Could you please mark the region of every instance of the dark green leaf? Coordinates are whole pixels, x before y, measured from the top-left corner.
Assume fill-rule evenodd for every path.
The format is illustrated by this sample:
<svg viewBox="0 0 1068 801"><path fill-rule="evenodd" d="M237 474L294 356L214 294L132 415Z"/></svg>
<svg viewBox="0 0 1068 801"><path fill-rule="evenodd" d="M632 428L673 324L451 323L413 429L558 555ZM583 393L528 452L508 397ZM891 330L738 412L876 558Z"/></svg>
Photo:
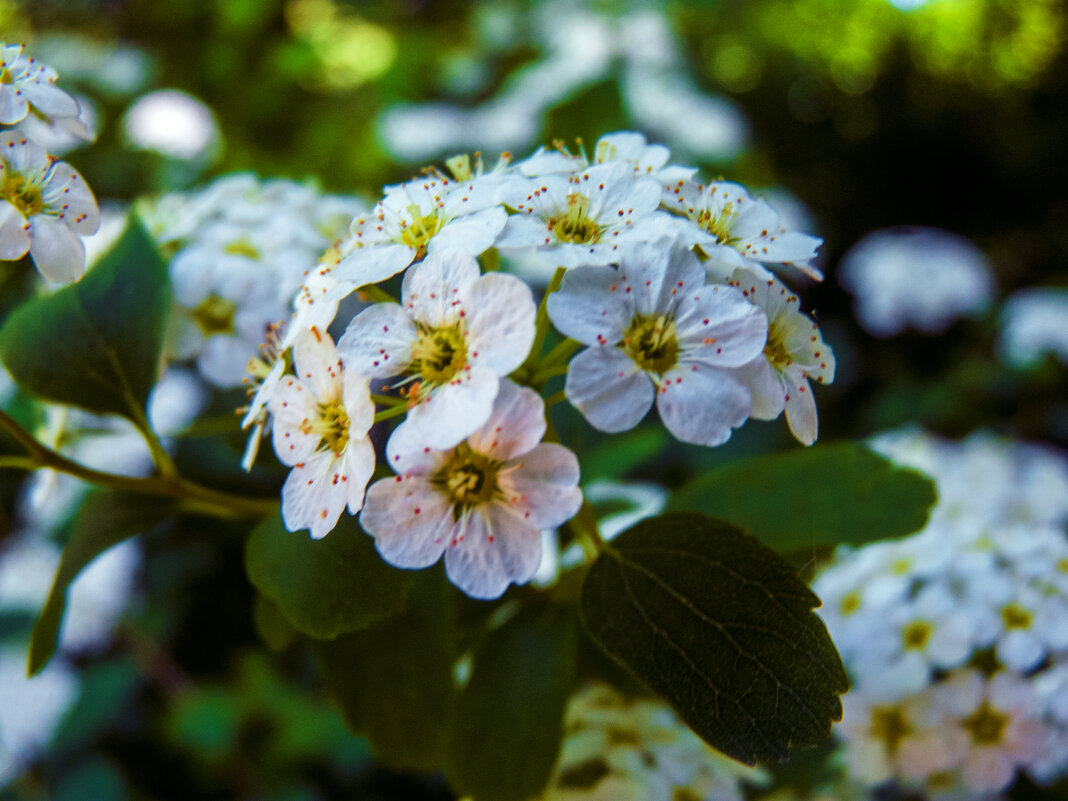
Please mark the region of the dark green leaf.
<svg viewBox="0 0 1068 801"><path fill-rule="evenodd" d="M28 661L28 673L33 676L42 669L54 653L66 604L68 587L82 570L100 554L122 541L147 530L172 514L175 508L175 501L152 496L127 493L110 492L90 495L83 504L69 541L64 548L48 598L34 627L31 638Z"/></svg>
<svg viewBox="0 0 1068 801"><path fill-rule="evenodd" d="M713 470L684 486L672 499L670 509L696 511L734 523L780 552L840 543L859 544L879 539L903 536L922 528L936 499L934 483L922 474L896 465L855 443L840 443L736 462Z"/></svg>
<svg viewBox="0 0 1068 801"><path fill-rule="evenodd" d="M750 766L758 760L786 760L791 747L816 745L829 737L831 720L841 720L842 709L838 695L849 687L844 668L823 623L811 610L820 602L784 560L755 539L732 525L696 514L675 513L643 521L614 540L595 561L586 578L580 604L587 631L604 650L672 704L687 724L713 747Z"/></svg>
<svg viewBox="0 0 1068 801"><path fill-rule="evenodd" d="M631 470L657 455L667 443L668 437L665 429L658 425L637 428L629 432L607 438L584 454L582 461L582 479L584 483L600 479L619 479Z"/></svg>
<svg viewBox="0 0 1068 801"><path fill-rule="evenodd" d="M63 719L49 749L49 757L60 764L67 762L75 753L88 751L91 743L99 741L105 732L123 719L129 720L130 709L139 687L142 671L131 661L125 658L116 658L108 661L93 663L80 673L80 693L77 700Z"/></svg>
<svg viewBox="0 0 1068 801"><path fill-rule="evenodd" d="M452 669L456 654L455 609L456 590L446 582L439 567L420 573L409 593L405 610L397 616L372 627L325 642L316 643L315 650L328 689L350 730L367 738L376 757L395 769L429 772L440 768L444 758L444 739L454 691Z"/></svg>
<svg viewBox="0 0 1068 801"><path fill-rule="evenodd" d="M548 780L556 760L563 735L563 714L574 683L577 631L571 609L553 607L542 609L525 609L486 636L476 649L470 680L457 699L446 765L446 775L457 794L470 796L476 801L524 801L539 793Z"/></svg>
<svg viewBox="0 0 1068 801"><path fill-rule="evenodd" d="M332 639L344 633L366 627L401 610L413 573L389 566L378 554L371 538L360 529L353 517L343 514L334 530L321 540L311 539L306 531L287 532L279 516L267 518L254 529L246 545L245 564L249 578L260 592L275 603L289 622L300 632L319 639Z"/></svg>
<svg viewBox="0 0 1068 801"><path fill-rule="evenodd" d="M253 620L255 627L261 638L273 651L283 651L296 639L297 632L281 612L275 603L261 594L257 593L253 611Z"/></svg>
<svg viewBox="0 0 1068 801"><path fill-rule="evenodd" d="M77 406L99 413L116 413L140 422L149 391L157 379L164 326L169 304L169 286L166 268L151 238L137 218L131 216L127 229L118 242L80 281L50 294L31 299L13 312L0 331L0 358L20 386L43 399Z"/></svg>

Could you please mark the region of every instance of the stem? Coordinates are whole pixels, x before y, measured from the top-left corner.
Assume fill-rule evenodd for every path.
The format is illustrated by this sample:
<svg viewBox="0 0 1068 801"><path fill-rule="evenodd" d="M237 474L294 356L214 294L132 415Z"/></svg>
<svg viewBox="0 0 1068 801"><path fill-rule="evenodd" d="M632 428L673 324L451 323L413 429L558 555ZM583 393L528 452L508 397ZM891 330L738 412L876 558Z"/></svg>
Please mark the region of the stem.
<svg viewBox="0 0 1068 801"><path fill-rule="evenodd" d="M384 302L397 303L396 299L394 298L377 284L367 284L356 291L365 299L374 302Z"/></svg>
<svg viewBox="0 0 1068 801"><path fill-rule="evenodd" d="M407 406L407 401L403 397L384 395L378 394L371 394L372 401L377 405L389 408L399 406Z"/></svg>
<svg viewBox="0 0 1068 801"><path fill-rule="evenodd" d="M529 385L535 388L538 388L550 379L556 376L568 373L568 365L564 365L550 366L546 368L540 369L529 379Z"/></svg>
<svg viewBox="0 0 1068 801"><path fill-rule="evenodd" d="M545 409L551 408L554 405L567 399L565 390L561 390L545 398Z"/></svg>
<svg viewBox="0 0 1068 801"><path fill-rule="evenodd" d="M542 368L566 362L571 355L583 347L583 344L571 339L565 339L556 345L539 364Z"/></svg>
<svg viewBox="0 0 1068 801"><path fill-rule="evenodd" d="M407 402L400 404L376 413L374 417L374 422L378 422L402 415L407 411Z"/></svg>
<svg viewBox="0 0 1068 801"><path fill-rule="evenodd" d="M538 363L540 355L549 326L547 303L548 299L559 287L566 271L566 267L558 267L542 299L537 311L535 336L527 359L519 369L530 375Z"/></svg>
<svg viewBox="0 0 1068 801"><path fill-rule="evenodd" d="M575 536L588 560L596 559L602 551L606 549L606 545L599 533L596 517L590 504L585 499L578 513L568 524L569 528L574 532Z"/></svg>

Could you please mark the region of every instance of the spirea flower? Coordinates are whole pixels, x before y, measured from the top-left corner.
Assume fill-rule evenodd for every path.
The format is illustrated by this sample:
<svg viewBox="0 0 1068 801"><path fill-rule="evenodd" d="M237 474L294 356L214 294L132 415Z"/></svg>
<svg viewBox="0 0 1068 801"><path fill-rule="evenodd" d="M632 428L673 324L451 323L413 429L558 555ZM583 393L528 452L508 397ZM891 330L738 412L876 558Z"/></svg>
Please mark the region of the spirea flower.
<svg viewBox="0 0 1068 801"><path fill-rule="evenodd" d="M388 462L398 475L373 483L360 516L361 526L374 538L377 549L387 562L402 568L424 568L436 562L444 553L446 573L453 583L474 598L496 598L511 584L527 582L537 569L541 556L541 530L559 526L576 514L581 504L578 461L571 451L555 443L540 443L546 429L543 400L532 390L519 387L507 380L502 381L489 419L464 441L446 451L427 447L420 431L405 421L394 432L387 445Z"/></svg>
<svg viewBox="0 0 1068 801"><path fill-rule="evenodd" d="M0 132L0 260L19 259L28 252L42 275L49 280L64 283L76 280L85 270L85 248L80 236L94 234L99 224L99 210L92 192L80 174L67 163L53 159L41 148L16 131Z"/></svg>
<svg viewBox="0 0 1068 801"><path fill-rule="evenodd" d="M0 124L11 125L24 120L31 108L47 117L76 117L80 111L77 101L66 92L55 85L57 75L54 69L26 55L22 44L0 44Z"/></svg>
<svg viewBox="0 0 1068 801"><path fill-rule="evenodd" d="M763 279L748 270L735 270L729 284L740 289L749 300L766 314L768 321L767 341L762 354L735 372L736 377L749 389L752 396L752 417L766 420L775 419L785 410L788 426L797 440L806 445L814 444L818 434L818 419L816 406L810 384L810 378L821 384L833 381L835 366L834 354L824 342L816 324L799 310L799 298L774 278Z"/></svg>
<svg viewBox="0 0 1068 801"><path fill-rule="evenodd" d="M720 445L749 417L751 394L728 370L748 363L760 354L767 337L767 317L737 289L721 285L705 285L705 273L696 257L687 248L664 241L635 244L623 251L620 267L581 267L566 273L559 291L548 298L548 316L560 332L588 346L570 362L565 389L568 398L595 428L611 433L630 429L643 418L655 400L665 427L680 440L707 445Z"/></svg>
<svg viewBox="0 0 1068 801"><path fill-rule="evenodd" d="M1062 365L1068 365L1068 326L1064 323L1068 314L1068 289L1051 287L1027 287L1016 292L1005 301L1000 311L999 353L1006 362L1017 367L1032 367L1038 364L1047 353L1053 355Z"/></svg>
<svg viewBox="0 0 1068 801"><path fill-rule="evenodd" d="M476 260L460 251L435 252L407 272L402 283L402 303L377 303L355 316L338 345L345 365L375 379L405 374L409 383L404 387L410 407L405 425L420 431L425 444L437 449L453 447L484 423L490 413L501 378L519 367L529 352L534 336L535 305L529 288L516 277L500 273L480 275Z"/></svg>
<svg viewBox="0 0 1068 801"><path fill-rule="evenodd" d="M292 468L282 490L282 517L288 531L309 530L313 538L322 538L331 532L345 507L353 515L361 509L366 486L374 470L375 452L366 435L375 417L368 379L352 369L343 369L333 342L328 334L312 329L298 337L293 349L294 376L285 376L268 402L273 421L273 445L279 460Z"/></svg>

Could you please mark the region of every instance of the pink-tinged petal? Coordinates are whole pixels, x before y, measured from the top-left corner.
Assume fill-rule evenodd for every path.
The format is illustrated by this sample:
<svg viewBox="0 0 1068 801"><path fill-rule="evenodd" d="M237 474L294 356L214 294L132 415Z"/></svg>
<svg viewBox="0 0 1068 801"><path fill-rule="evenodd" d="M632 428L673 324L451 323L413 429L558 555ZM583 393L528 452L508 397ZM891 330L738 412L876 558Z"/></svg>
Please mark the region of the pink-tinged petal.
<svg viewBox="0 0 1068 801"><path fill-rule="evenodd" d="M0 124L9 125L15 124L25 118L29 110L27 100L22 93L17 94L13 84L0 84Z"/></svg>
<svg viewBox="0 0 1068 801"><path fill-rule="evenodd" d="M429 476L439 471L452 455L452 449L441 450L430 447L425 441L420 428L416 426L409 425L408 421L404 421L394 429L387 444L386 451L387 462L397 474L407 476Z"/></svg>
<svg viewBox="0 0 1068 801"><path fill-rule="evenodd" d="M728 440L732 429L742 425L748 417L751 409L751 398L748 390L727 372L700 365L680 365L663 377L657 392L657 407L664 424L675 437L683 441L708 446L720 445Z"/></svg>
<svg viewBox="0 0 1068 801"><path fill-rule="evenodd" d="M445 496L435 490L425 477L397 477L379 480L368 488L359 521L364 530L374 538L376 547L383 559L396 567L415 569L427 567L439 559L454 534L453 510Z"/></svg>
<svg viewBox="0 0 1068 801"><path fill-rule="evenodd" d="M313 395L291 376L283 377L280 384L269 400L268 406L273 417L272 438L275 451L281 463L291 466L301 463L310 458L318 447L321 436L310 433L306 422L318 416L318 405Z"/></svg>
<svg viewBox="0 0 1068 801"><path fill-rule="evenodd" d="M784 387L779 375L772 367L762 353L750 363L730 370L731 374L749 389L752 399L751 417L760 420L775 420L785 409L785 396Z"/></svg>
<svg viewBox="0 0 1068 801"><path fill-rule="evenodd" d="M376 457L374 447L368 438L350 439L342 459L343 471L341 475L342 481L346 488L346 494L348 513L354 515L360 511L364 500L366 487L374 471Z"/></svg>
<svg viewBox="0 0 1068 801"><path fill-rule="evenodd" d="M378 303L360 312L350 323L337 345L338 352L346 369L351 369L370 377L380 378L396 375L402 372L411 363L411 347L417 336L417 331L409 316L398 303Z"/></svg>
<svg viewBox="0 0 1068 801"><path fill-rule="evenodd" d="M467 442L473 450L500 461L504 461L522 455L535 448L544 435L546 428L544 402L538 394L529 388L521 388L509 380L502 378L490 416L486 423L468 437Z"/></svg>
<svg viewBox="0 0 1068 801"><path fill-rule="evenodd" d="M526 583L536 571L541 558L541 536L537 529L523 525L498 505L492 504L462 516L459 522L459 530L449 543L445 553L446 572L451 582L472 597L486 599L498 598L511 583Z"/></svg>
<svg viewBox="0 0 1068 801"><path fill-rule="evenodd" d="M575 454L565 447L554 443L543 443L507 464L499 477L499 485L508 511L528 525L538 529L552 528L560 525L576 515L582 503L582 494L578 487L579 475L579 464Z"/></svg>
<svg viewBox="0 0 1068 801"><path fill-rule="evenodd" d="M456 250L475 257L491 247L507 222L507 213L501 207L493 207L454 219L447 223L429 242L428 251L432 254L439 251Z"/></svg>
<svg viewBox="0 0 1068 801"><path fill-rule="evenodd" d="M414 250L402 244L392 243L385 243L357 247L339 261L335 268L335 274L338 280L352 283L357 286L379 283L400 272L410 265L415 256Z"/></svg>
<svg viewBox="0 0 1068 801"><path fill-rule="evenodd" d="M522 281L514 276L502 273L490 273L480 277L462 296L467 330L468 355L471 360L488 367L500 375L506 375L520 366L528 356L535 334L536 306L529 287Z"/></svg>
<svg viewBox="0 0 1068 801"><path fill-rule="evenodd" d="M257 347L255 343L242 338L223 334L218 334L207 338L197 360L198 370L208 381L218 387L224 388L240 386L246 375L249 359L257 355Z"/></svg>
<svg viewBox="0 0 1068 801"><path fill-rule="evenodd" d="M805 445L812 445L818 437L818 418L816 405L808 380L797 371L787 370L781 375L786 394L785 401L786 418L791 432L798 441Z"/></svg>
<svg viewBox="0 0 1068 801"><path fill-rule="evenodd" d="M79 234L85 236L91 235L99 229L100 215L95 197L82 176L68 164L64 162L56 162L42 185L42 199L48 212L57 216L69 227Z"/></svg>
<svg viewBox="0 0 1068 801"><path fill-rule="evenodd" d="M31 222L30 236L31 240L30 253L38 270L45 278L58 283L67 283L77 280L85 272L86 258L84 244L78 235L59 220L42 214L34 216Z"/></svg>
<svg viewBox="0 0 1068 801"><path fill-rule="evenodd" d="M282 517L288 531L309 530L313 539L321 539L333 530L348 500L346 482L340 481L342 460L330 451L313 455L309 460L294 467L287 478L282 491Z"/></svg>
<svg viewBox="0 0 1068 801"><path fill-rule="evenodd" d="M965 784L979 796L1005 789L1012 782L1016 767L1012 756L996 747L975 747L967 754L961 767L961 774Z"/></svg>
<svg viewBox="0 0 1068 801"><path fill-rule="evenodd" d="M416 321L435 327L452 324L458 320L464 308L463 299L467 291L479 278L479 268L476 260L470 255L456 251L437 251L406 272L402 285L402 304L406 312Z"/></svg>
<svg viewBox="0 0 1068 801"><path fill-rule="evenodd" d="M548 297L547 306L549 317L556 329L566 336L588 345L614 345L620 341L633 316L634 308L632 291L616 270L608 266L577 267L565 273L560 289Z"/></svg>
<svg viewBox="0 0 1068 801"><path fill-rule="evenodd" d="M509 217L505 226L495 245L501 249L515 249L548 245L554 241L545 221L533 213L528 214L520 213Z"/></svg>
<svg viewBox="0 0 1068 801"><path fill-rule="evenodd" d="M328 334L316 328L312 328L298 336L293 347L293 363L296 376L306 388L310 389L319 404L328 404L342 400L342 365L332 339Z"/></svg>
<svg viewBox="0 0 1068 801"><path fill-rule="evenodd" d="M490 416L499 385L499 379L496 373L487 367L476 364L461 373L448 384L437 388L408 412L406 424L419 431L422 438L430 448L442 450L454 447L485 423Z"/></svg>
<svg viewBox="0 0 1068 801"><path fill-rule="evenodd" d="M0 201L0 260L14 260L22 257L29 250L31 242L29 228L25 218L14 206L5 201ZM0 170L0 181L4 174Z"/></svg>
<svg viewBox="0 0 1068 801"><path fill-rule="evenodd" d="M645 242L628 247L623 255L619 275L631 289L636 310L642 314L649 315L662 314L672 309L681 301L705 286L705 274L698 259L687 248L675 246L673 241L663 239L655 242Z"/></svg>
<svg viewBox="0 0 1068 801"><path fill-rule="evenodd" d="M731 287L715 284L693 291L680 306L676 322L678 336L685 355L685 359L716 367L739 367L748 363L761 354L767 339L768 321L762 310L747 301L741 292Z"/></svg>
<svg viewBox="0 0 1068 801"><path fill-rule="evenodd" d="M620 349L613 347L591 347L578 354L570 363L565 385L566 395L571 403L583 413L589 423L599 430L612 433L628 430L638 424L652 406L655 392L652 380Z"/></svg>
<svg viewBox="0 0 1068 801"><path fill-rule="evenodd" d="M63 90L45 81L31 81L26 82L20 87L26 99L38 110L51 117L76 117L80 111L77 101Z"/></svg>

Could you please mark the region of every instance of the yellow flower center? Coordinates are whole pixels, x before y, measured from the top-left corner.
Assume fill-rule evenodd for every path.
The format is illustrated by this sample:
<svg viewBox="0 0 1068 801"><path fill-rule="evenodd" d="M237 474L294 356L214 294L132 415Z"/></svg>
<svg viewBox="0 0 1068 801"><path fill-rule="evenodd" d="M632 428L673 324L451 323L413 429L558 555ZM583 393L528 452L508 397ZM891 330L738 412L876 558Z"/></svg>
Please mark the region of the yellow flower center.
<svg viewBox="0 0 1068 801"><path fill-rule="evenodd" d="M26 217L41 213L45 209L40 186L37 182L29 181L25 176L9 171L0 186L0 197L9 201L13 205Z"/></svg>
<svg viewBox="0 0 1068 801"><path fill-rule="evenodd" d="M0 84L10 84L14 83L14 79L12 74L8 68L4 67L0 73Z"/></svg>
<svg viewBox="0 0 1068 801"><path fill-rule="evenodd" d="M501 463L473 450L464 442L457 446L449 460L432 478L432 483L445 493L453 507L455 517L458 518L465 510L482 505L490 501L498 490L497 477Z"/></svg>
<svg viewBox="0 0 1068 801"><path fill-rule="evenodd" d="M600 228L595 221L588 216L589 200L586 196L579 194L570 194L567 199L568 203L567 211L550 218L547 225L559 241L571 243L596 243L600 236Z"/></svg>
<svg viewBox="0 0 1068 801"><path fill-rule="evenodd" d="M445 221L436 208L424 217L418 205L412 204L406 207L412 219L408 224L403 226L401 237L401 243L416 250L416 258L424 257L429 242L444 225Z"/></svg>
<svg viewBox="0 0 1068 801"><path fill-rule="evenodd" d="M192 318L204 336L208 337L218 334L231 332L234 327L234 318L236 310L236 303L213 294L204 298L192 312Z"/></svg>
<svg viewBox="0 0 1068 801"><path fill-rule="evenodd" d="M785 341L785 333L781 324L774 320L769 323L767 341L763 352L768 361L772 366L780 368L792 364L792 359L786 348Z"/></svg>
<svg viewBox="0 0 1068 801"><path fill-rule="evenodd" d="M1033 621L1033 615L1029 610L1014 602L1004 606L1001 610L1001 616L1006 629L1010 630L1015 629L1029 629Z"/></svg>
<svg viewBox="0 0 1068 801"><path fill-rule="evenodd" d="M991 707L985 700L974 713L962 721L962 725L970 734L975 744L993 745L1000 743L1009 718Z"/></svg>
<svg viewBox="0 0 1068 801"><path fill-rule="evenodd" d="M417 323L417 337L412 349L412 372L420 376L421 381L433 386L446 384L467 366L467 349L462 321L450 326L434 328Z"/></svg>
<svg viewBox="0 0 1068 801"><path fill-rule="evenodd" d="M840 603L840 612L844 617L852 614L859 610L861 606L861 595L855 591L844 595Z"/></svg>
<svg viewBox="0 0 1068 801"><path fill-rule="evenodd" d="M870 725L869 732L873 738L885 744L888 754L892 755L896 752L904 738L911 734L912 729L901 708L894 706L877 705L871 708Z"/></svg>
<svg viewBox="0 0 1068 801"><path fill-rule="evenodd" d="M349 419L341 403L336 401L331 403L320 406L320 416L319 431L321 438L320 448L325 447L334 453L340 455L345 449L349 441Z"/></svg>
<svg viewBox="0 0 1068 801"><path fill-rule="evenodd" d="M902 631L902 639L905 650L922 650L929 642L934 630L934 626L930 622L917 620L911 622L904 627Z"/></svg>
<svg viewBox="0 0 1068 801"><path fill-rule="evenodd" d="M695 220L699 226L715 237L718 243L729 245L735 241L731 234L730 227L734 207L728 202L718 216L714 216L710 210L706 209L701 211Z"/></svg>
<svg viewBox="0 0 1068 801"><path fill-rule="evenodd" d="M254 260L259 260L261 257L260 251L256 248L245 238L240 238L229 243L223 248L224 252L229 254L245 256Z"/></svg>
<svg viewBox="0 0 1068 801"><path fill-rule="evenodd" d="M623 349L643 370L659 374L665 373L677 363L679 347L675 324L673 319L665 315L651 316L636 314L632 320L623 338Z"/></svg>

